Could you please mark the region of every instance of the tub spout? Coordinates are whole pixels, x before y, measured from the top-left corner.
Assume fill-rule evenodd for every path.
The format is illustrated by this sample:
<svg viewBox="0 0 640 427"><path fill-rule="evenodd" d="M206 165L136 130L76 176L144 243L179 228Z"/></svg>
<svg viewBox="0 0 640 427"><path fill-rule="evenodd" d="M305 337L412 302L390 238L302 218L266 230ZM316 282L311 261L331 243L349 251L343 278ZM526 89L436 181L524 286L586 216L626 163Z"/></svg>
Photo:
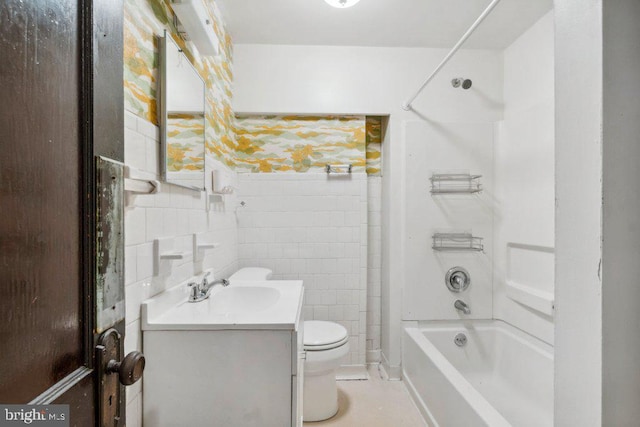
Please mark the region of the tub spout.
<svg viewBox="0 0 640 427"><path fill-rule="evenodd" d="M466 315L472 314L471 313L471 311L469 307L466 303L461 300L456 300L454 304L454 306L457 310L461 311Z"/></svg>

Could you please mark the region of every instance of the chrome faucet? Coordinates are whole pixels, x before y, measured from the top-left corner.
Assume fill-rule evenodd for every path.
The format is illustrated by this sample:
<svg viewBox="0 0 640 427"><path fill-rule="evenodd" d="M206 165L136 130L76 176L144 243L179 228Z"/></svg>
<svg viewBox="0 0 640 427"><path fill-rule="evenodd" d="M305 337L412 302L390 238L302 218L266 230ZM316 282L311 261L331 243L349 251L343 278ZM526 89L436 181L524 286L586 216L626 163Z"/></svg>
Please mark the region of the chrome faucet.
<svg viewBox="0 0 640 427"><path fill-rule="evenodd" d="M454 304L454 306L457 310L461 311L466 315L472 314L471 313L471 311L469 307L464 301L460 300L456 300Z"/></svg>
<svg viewBox="0 0 640 427"><path fill-rule="evenodd" d="M207 294L207 296L209 295L210 291L215 285L220 284L224 287L228 286L229 285L229 281L225 279L221 279L215 280L211 282L208 281L208 277L210 276L211 272L207 272L203 277L202 281L200 285L201 292Z"/></svg>
<svg viewBox="0 0 640 427"><path fill-rule="evenodd" d="M220 279L210 282L209 283L208 278L212 272L208 272L204 275L201 283L191 282L186 285L191 288L190 296L187 302L198 302L202 301L206 299L210 296L212 290L215 285L220 284L225 287L229 285L229 281L225 279Z"/></svg>

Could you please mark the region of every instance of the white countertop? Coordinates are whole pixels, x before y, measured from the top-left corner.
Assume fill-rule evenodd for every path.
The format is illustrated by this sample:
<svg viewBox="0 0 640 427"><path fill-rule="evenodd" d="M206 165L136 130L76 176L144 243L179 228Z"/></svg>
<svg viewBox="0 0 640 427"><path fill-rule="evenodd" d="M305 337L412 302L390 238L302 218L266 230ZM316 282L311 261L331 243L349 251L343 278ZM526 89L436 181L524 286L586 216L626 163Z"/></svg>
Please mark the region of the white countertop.
<svg viewBox="0 0 640 427"><path fill-rule="evenodd" d="M195 303L188 303L188 290L184 284L179 285L143 302L141 308L142 330L273 330L294 330L299 322L303 299L303 282L298 280L284 281L271 280L259 282L237 282L225 288L221 286L215 286L209 298L203 301ZM220 309L220 301L225 297L222 293L233 288L242 287L262 287L271 288L279 293L274 303L265 308L253 310L231 311ZM234 304L241 304L237 296L234 296ZM217 302L216 296L220 297Z"/></svg>

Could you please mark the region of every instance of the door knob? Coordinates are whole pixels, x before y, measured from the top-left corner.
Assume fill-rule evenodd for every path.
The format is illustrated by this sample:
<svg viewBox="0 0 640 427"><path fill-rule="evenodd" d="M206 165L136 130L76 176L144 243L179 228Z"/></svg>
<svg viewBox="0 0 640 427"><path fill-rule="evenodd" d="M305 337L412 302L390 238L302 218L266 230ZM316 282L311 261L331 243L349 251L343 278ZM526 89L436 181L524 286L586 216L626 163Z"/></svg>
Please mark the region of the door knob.
<svg viewBox="0 0 640 427"><path fill-rule="evenodd" d="M98 410L100 426L120 426L125 424L122 416L123 408L126 403L124 397L124 386L132 385L139 380L142 376L145 365L145 357L141 352L135 351L128 354L123 358L122 337L115 328L111 328L101 334L97 341L95 349L98 386Z"/></svg>
<svg viewBox="0 0 640 427"><path fill-rule="evenodd" d="M142 377L145 365L145 357L141 352L133 351L126 355L120 363L115 360L110 360L107 364L107 373L118 373L120 383L126 386L132 385Z"/></svg>

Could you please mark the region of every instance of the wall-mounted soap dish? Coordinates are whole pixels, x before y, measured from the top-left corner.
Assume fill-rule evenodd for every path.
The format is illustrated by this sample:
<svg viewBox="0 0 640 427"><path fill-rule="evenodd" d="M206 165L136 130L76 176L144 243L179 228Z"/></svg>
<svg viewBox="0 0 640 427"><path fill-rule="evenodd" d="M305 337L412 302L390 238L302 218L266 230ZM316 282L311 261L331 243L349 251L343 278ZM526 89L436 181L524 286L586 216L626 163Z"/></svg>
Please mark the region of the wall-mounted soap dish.
<svg viewBox="0 0 640 427"><path fill-rule="evenodd" d="M201 260L204 256L205 251L209 250L214 249L221 245L218 243L212 242L205 238L205 233L197 233L193 235L193 247L194 259L197 261Z"/></svg>
<svg viewBox="0 0 640 427"><path fill-rule="evenodd" d="M175 248L175 239L171 238L160 238L155 240L154 241L154 275L165 275L170 273L172 261L188 259L192 254L187 251L180 251Z"/></svg>
<svg viewBox="0 0 640 427"><path fill-rule="evenodd" d="M233 183L233 174L231 171L224 169L214 169L212 172L212 195L220 195L233 194L235 190Z"/></svg>

